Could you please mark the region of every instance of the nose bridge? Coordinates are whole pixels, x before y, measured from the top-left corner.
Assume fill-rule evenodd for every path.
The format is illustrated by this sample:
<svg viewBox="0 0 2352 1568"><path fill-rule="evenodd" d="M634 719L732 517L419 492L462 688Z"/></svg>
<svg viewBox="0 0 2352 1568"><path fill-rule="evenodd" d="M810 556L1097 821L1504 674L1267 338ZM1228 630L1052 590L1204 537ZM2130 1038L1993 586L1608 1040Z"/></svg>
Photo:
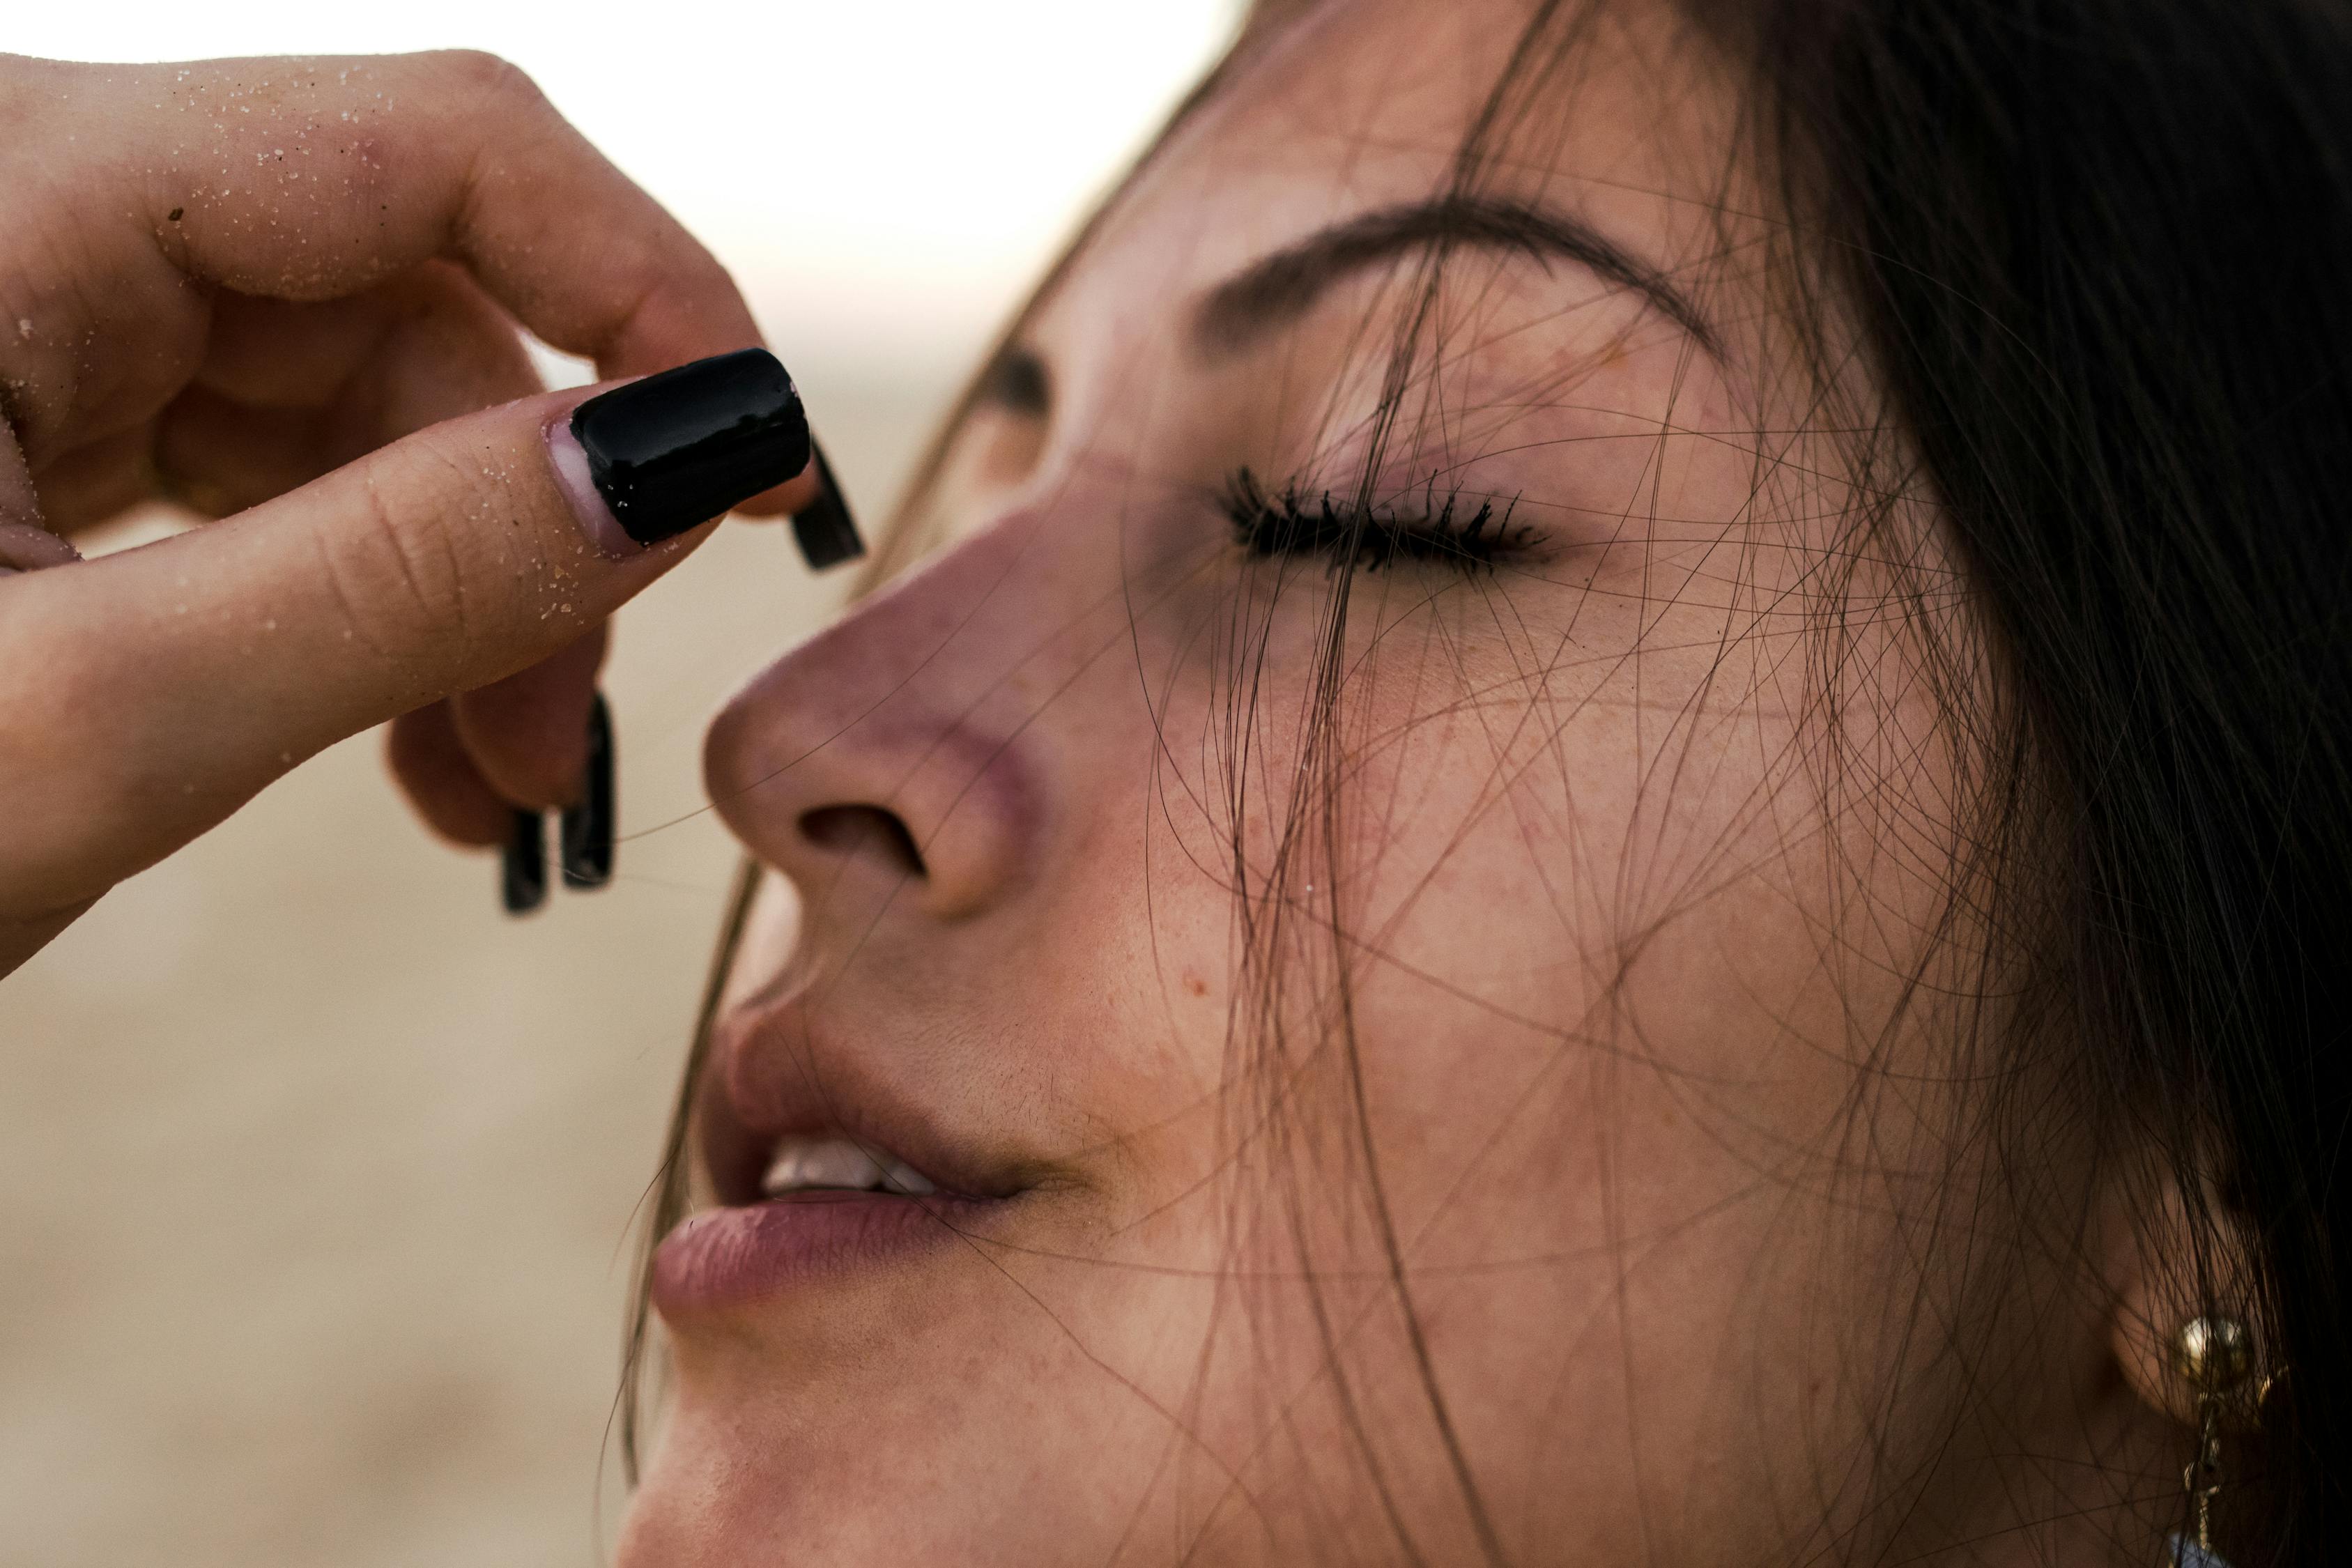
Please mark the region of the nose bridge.
<svg viewBox="0 0 2352 1568"><path fill-rule="evenodd" d="M978 710L1028 666L1049 659L1051 634L1073 611L1081 611L1071 592L1077 569L1064 538L1061 556L1046 514L1032 510L1008 516L877 592L817 640L841 639L840 649L809 645L820 659L856 666L874 700L885 708L906 704L942 710Z"/></svg>
<svg viewBox="0 0 2352 1568"><path fill-rule="evenodd" d="M1071 535L1042 510L1011 514L869 597L836 624L777 660L732 700L712 727L705 754L709 788L720 815L757 855L794 878L824 863L804 827L812 813L842 806L876 808L898 817L923 860L922 901L942 912L970 910L1011 886L1035 859L1055 792L1050 721L1041 716L1077 660L1104 584L1088 591L1083 579L1100 565L1054 547Z"/></svg>
<svg viewBox="0 0 2352 1568"><path fill-rule="evenodd" d="M896 750L914 731L928 744L951 726L1001 733L1031 717L1019 710L1024 691L1051 679L1059 637L1087 608L1074 595L1075 562L1053 560L1042 516L1024 512L962 542L863 600L840 620L773 663L729 705L722 725L750 722L814 743L833 738Z"/></svg>

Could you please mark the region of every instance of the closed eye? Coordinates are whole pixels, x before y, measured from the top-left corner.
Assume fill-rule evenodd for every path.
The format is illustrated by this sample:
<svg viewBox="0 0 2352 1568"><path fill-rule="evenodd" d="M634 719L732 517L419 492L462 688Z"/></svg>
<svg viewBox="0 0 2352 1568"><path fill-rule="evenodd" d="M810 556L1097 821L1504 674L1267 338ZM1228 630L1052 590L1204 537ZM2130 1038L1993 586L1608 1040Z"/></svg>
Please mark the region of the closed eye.
<svg viewBox="0 0 2352 1568"><path fill-rule="evenodd" d="M1467 497L1458 491L1440 498L1432 486L1417 512L1402 513L1389 505L1369 506L1339 500L1328 492L1307 494L1293 484L1270 492L1247 468L1231 476L1222 503L1238 545L1254 559L1321 556L1332 571L1377 571L1402 563L1446 566L1469 574L1491 573L1497 564L1532 554L1543 542L1540 531L1514 521L1517 502Z"/></svg>

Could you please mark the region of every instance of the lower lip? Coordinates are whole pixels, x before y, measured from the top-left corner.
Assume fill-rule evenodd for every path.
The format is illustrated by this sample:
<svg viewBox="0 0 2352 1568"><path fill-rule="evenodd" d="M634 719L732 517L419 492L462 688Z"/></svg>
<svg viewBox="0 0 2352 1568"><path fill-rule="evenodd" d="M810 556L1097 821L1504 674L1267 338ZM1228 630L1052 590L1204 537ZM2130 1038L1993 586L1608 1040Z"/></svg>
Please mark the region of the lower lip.
<svg viewBox="0 0 2352 1568"><path fill-rule="evenodd" d="M764 1300L792 1289L908 1262L945 1247L965 1246L971 1228L1001 1202L924 1194L826 1191L793 1194L751 1205L706 1211L685 1218L662 1240L654 1256L651 1295L665 1318L709 1312Z"/></svg>

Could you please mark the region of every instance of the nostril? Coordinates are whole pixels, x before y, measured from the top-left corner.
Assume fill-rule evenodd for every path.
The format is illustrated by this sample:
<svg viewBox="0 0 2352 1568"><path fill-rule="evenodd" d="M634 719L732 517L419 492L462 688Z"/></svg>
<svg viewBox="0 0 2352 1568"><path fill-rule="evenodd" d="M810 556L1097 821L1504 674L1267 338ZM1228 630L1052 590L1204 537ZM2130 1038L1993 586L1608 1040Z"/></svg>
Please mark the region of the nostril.
<svg viewBox="0 0 2352 1568"><path fill-rule="evenodd" d="M869 852L884 858L903 874L919 879L929 875L923 857L905 822L891 811L870 805L831 805L805 812L799 820L799 830L810 843L831 853L848 856Z"/></svg>

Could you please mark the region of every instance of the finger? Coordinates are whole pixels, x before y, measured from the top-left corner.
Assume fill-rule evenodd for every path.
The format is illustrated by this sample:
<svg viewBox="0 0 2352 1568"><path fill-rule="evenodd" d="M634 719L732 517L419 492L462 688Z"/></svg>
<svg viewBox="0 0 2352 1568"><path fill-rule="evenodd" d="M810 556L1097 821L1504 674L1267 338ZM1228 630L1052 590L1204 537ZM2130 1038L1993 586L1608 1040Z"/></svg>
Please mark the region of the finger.
<svg viewBox="0 0 2352 1568"><path fill-rule="evenodd" d="M166 415L163 457L180 493L209 500L216 511L261 502L377 446L427 425L534 390L539 380L511 321L465 273L436 261L382 289L349 300L317 303L232 298L216 312L205 367ZM567 805L577 793L586 761L588 712L606 638L601 626L553 658L437 707L436 741L444 730L457 752L439 774L446 791L463 789L469 832L501 832L507 816L479 817L481 801L547 809Z"/></svg>
<svg viewBox="0 0 2352 1568"><path fill-rule="evenodd" d="M0 974L10 973L28 956L39 951L87 911L96 900L92 898L71 906L21 919L0 913Z"/></svg>
<svg viewBox="0 0 2352 1568"><path fill-rule="evenodd" d="M504 840L512 809L485 781L466 752L448 702L436 702L395 719L386 731L387 764L406 799L432 831L453 843L469 847L494 847Z"/></svg>
<svg viewBox="0 0 2352 1568"><path fill-rule="evenodd" d="M709 532L689 519L723 510L742 489L805 465L808 442L774 369L727 359L607 403L599 439L626 440L629 430L660 431L668 456L634 495L638 532L667 542L608 556L619 525L587 484L587 461L572 444L562 477L549 447L571 442L569 413L587 393L544 395L425 430L260 508L140 550L0 581L0 917L24 917L88 898L207 828L295 762L343 737L457 692L484 687L566 649Z"/></svg>
<svg viewBox="0 0 2352 1568"><path fill-rule="evenodd" d="M20 452L4 422L0 422L0 574L12 575L70 563L80 558L73 547L49 531Z"/></svg>
<svg viewBox="0 0 2352 1568"><path fill-rule="evenodd" d="M346 461L369 448L356 445L340 429L340 411L330 408L257 407L234 402L202 387L191 387L163 411L152 444L152 459L161 488L173 501L208 518L220 518L294 490L341 465L332 458L341 452ZM100 518L78 509L72 526L83 526ZM59 482L44 474L45 494L56 490Z"/></svg>
<svg viewBox="0 0 2352 1568"><path fill-rule="evenodd" d="M354 389L382 388L395 396L381 437L386 440L456 415L526 395L541 386L514 321L461 269L447 262L429 261L373 289L328 301L292 300L233 294L217 297L205 357L193 384L237 404L264 408L316 408L351 401Z"/></svg>
<svg viewBox="0 0 2352 1568"><path fill-rule="evenodd" d="M0 420L0 521L37 528L46 527L45 514L23 453L5 418Z"/></svg>
<svg viewBox="0 0 2352 1568"><path fill-rule="evenodd" d="M783 519L807 508L816 496L818 490L812 476L807 476L762 493L740 504L735 511L746 517L765 520Z"/></svg>
<svg viewBox="0 0 2352 1568"><path fill-rule="evenodd" d="M0 573L21 573L69 563L81 558L71 544L35 524L0 521Z"/></svg>
<svg viewBox="0 0 2352 1568"><path fill-rule="evenodd" d="M151 424L90 441L50 458L35 475L48 525L68 535L161 494L206 517L218 517L282 494L380 445L448 417L526 395L541 384L513 323L463 272L446 263L429 263L383 287L338 301L299 302L223 295L215 302L205 354L190 384Z"/></svg>
<svg viewBox="0 0 2352 1568"><path fill-rule="evenodd" d="M157 496L159 488L152 455L156 437L151 427L141 427L94 439L53 458L36 475L47 524L61 534L71 535Z"/></svg>
<svg viewBox="0 0 2352 1568"><path fill-rule="evenodd" d="M442 302L436 295L451 291L443 281L452 268L429 265L363 291L331 300L282 300L225 291L215 296L204 357L190 384L237 405L277 409L315 408L329 405L373 363L408 311L430 311ZM498 329L511 336L511 323L500 320Z"/></svg>
<svg viewBox="0 0 2352 1568"><path fill-rule="evenodd" d="M0 333L0 371L22 395L13 411L33 462L76 444L74 423L192 367L208 289L299 301L342 299L437 257L460 262L512 316L557 349L591 357L607 376L633 375L760 341L740 293L709 253L562 120L520 70L488 55L447 53L395 57L212 62L190 67L88 68L12 60L28 112L88 129L90 141L73 143L75 202L14 200L39 221L15 225L0 253L33 306L18 334ZM18 169L8 186L54 190L56 171ZM94 364L90 345L106 345L114 357Z"/></svg>
<svg viewBox="0 0 2352 1568"><path fill-rule="evenodd" d="M608 639L601 624L555 656L488 686L462 693L452 700L455 728L472 765L503 802L530 808L552 809L572 805L579 794L587 760L589 712Z"/></svg>
<svg viewBox="0 0 2352 1568"><path fill-rule="evenodd" d="M431 262L392 285L345 300L309 303L233 297L217 313L198 383L167 412L170 465L186 489L236 495L236 505L257 504L362 452L436 422L523 395L538 386L538 376L510 321L466 274L447 263ZM586 761L588 713L607 639L602 626L548 660L436 707L439 726L458 753L446 761L445 789L467 788L468 842L495 843L503 833L508 805L548 809L568 805L578 791ZM237 439L240 426L264 437L259 442ZM497 808L495 817L478 816L484 799Z"/></svg>
<svg viewBox="0 0 2352 1568"><path fill-rule="evenodd" d="M436 263L370 294L321 304L238 299L223 300L205 364L194 383L163 413L156 438L155 462L172 494L213 515L261 503L415 429L537 391L539 379L510 321L461 272Z"/></svg>

